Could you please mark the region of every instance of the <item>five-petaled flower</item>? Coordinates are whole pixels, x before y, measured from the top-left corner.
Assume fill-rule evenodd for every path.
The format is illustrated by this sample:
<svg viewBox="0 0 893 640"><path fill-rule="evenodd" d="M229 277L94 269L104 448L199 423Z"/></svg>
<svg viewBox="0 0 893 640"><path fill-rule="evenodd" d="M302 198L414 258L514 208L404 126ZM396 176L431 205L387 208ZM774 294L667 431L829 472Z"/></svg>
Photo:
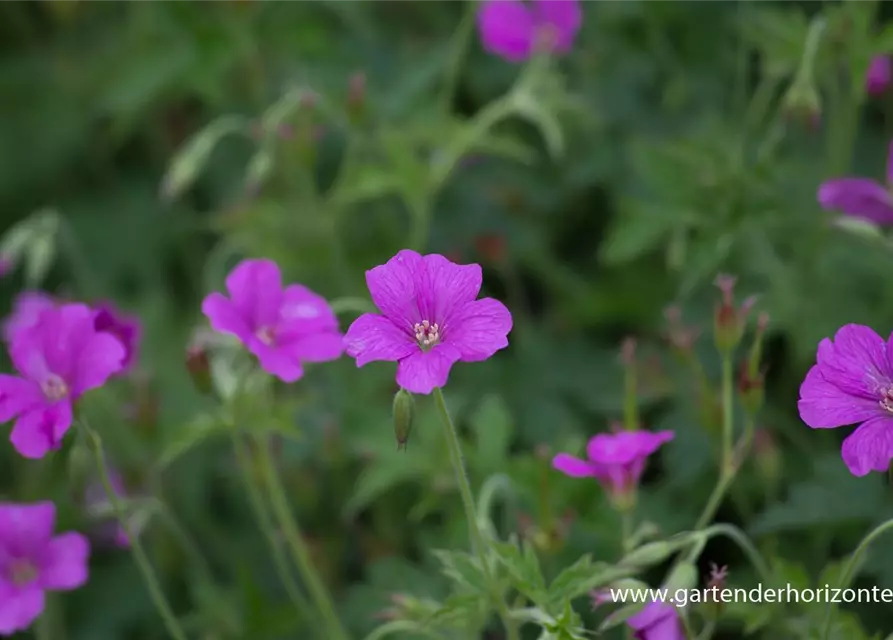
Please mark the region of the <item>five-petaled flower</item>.
<svg viewBox="0 0 893 640"><path fill-rule="evenodd" d="M122 370L126 371L136 362L141 334L141 325L137 318L123 313L112 304L107 301L94 306L94 326L97 331L109 333L120 341L125 350L125 355L122 365Z"/></svg>
<svg viewBox="0 0 893 640"><path fill-rule="evenodd" d="M426 394L446 384L451 367L456 361L473 362L485 360L508 345L507 335L512 330L512 316L504 304L492 298L477 299L482 283L482 271L480 265L457 265L438 253L423 256L412 250L402 250L387 262L366 272L366 280L372 299L382 314L364 313L352 323L344 338L347 355L355 358L358 368L371 361L398 361L396 382L411 393Z"/></svg>
<svg viewBox="0 0 893 640"><path fill-rule="evenodd" d="M884 93L890 85L893 80L893 60L887 55L875 56L871 61L866 74L866 90L869 94L876 95Z"/></svg>
<svg viewBox="0 0 893 640"><path fill-rule="evenodd" d="M817 196L819 204L827 210L839 211L847 215L883 225L893 224L893 194L888 187L893 184L893 140L888 148L886 174L887 187L872 179L860 177L845 177L828 180L820 185Z"/></svg>
<svg viewBox="0 0 893 640"><path fill-rule="evenodd" d="M843 460L853 475L863 476L872 471L886 472L893 457L893 335L886 341L868 327L849 323L839 329L832 340L826 338L819 343L816 364L811 368L801 386L798 407L801 418L810 428L832 428L860 423L859 427L843 441L841 452Z"/></svg>
<svg viewBox="0 0 893 640"><path fill-rule="evenodd" d="M93 309L81 304L66 304L43 311L36 323L15 333L10 348L10 356L20 376L0 375L0 421L5 422L19 416L9 437L17 451L26 458L42 458L49 450L60 448L62 438L71 426L74 402L86 391L102 386L108 378L121 370L125 349L112 334L95 330Z"/></svg>
<svg viewBox="0 0 893 640"><path fill-rule="evenodd" d="M45 608L45 591L64 591L76 589L85 584L88 578L89 543L80 533L69 532L54 536L56 509L52 501L30 504L0 503L0 635L8 636L28 628Z"/></svg>
<svg viewBox="0 0 893 640"><path fill-rule="evenodd" d="M264 370L285 382L294 382L303 376L303 362L320 362L338 359L343 350L337 319L326 300L303 285L294 284L283 287L280 269L275 262L265 259L246 259L237 265L226 278L226 285L231 298L214 291L203 300L202 311L208 318L213 329L236 336L257 359Z"/></svg>
<svg viewBox="0 0 893 640"><path fill-rule="evenodd" d="M583 460L565 453L557 454L553 460L553 467L571 477L594 477L601 483L614 503L620 508L629 508L634 497L636 488L646 465L647 459L665 443L673 439L675 434L671 431L651 432L644 430L597 434L589 440L586 450L588 460Z"/></svg>
<svg viewBox="0 0 893 640"><path fill-rule="evenodd" d="M686 636L683 631L676 607L671 604L653 601L637 614L629 618L626 622L634 631L633 637L637 640L685 640Z"/></svg>
<svg viewBox="0 0 893 640"><path fill-rule="evenodd" d="M528 3L517 0L485 0L479 8L477 20L482 43L486 50L511 62L520 62L530 57L539 46L547 47L552 53L565 54L569 52L582 23L582 13L579 0L533 0Z"/></svg>

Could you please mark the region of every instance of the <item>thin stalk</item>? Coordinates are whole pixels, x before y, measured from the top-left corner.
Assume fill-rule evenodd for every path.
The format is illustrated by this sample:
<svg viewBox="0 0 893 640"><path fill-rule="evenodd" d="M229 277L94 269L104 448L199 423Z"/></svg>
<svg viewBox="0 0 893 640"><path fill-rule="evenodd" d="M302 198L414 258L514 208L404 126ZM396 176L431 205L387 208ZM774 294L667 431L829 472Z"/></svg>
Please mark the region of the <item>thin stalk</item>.
<svg viewBox="0 0 893 640"><path fill-rule="evenodd" d="M473 551L477 554L485 580L488 585L509 640L519 640L518 630L510 616L508 609L490 570L487 554L488 547L480 530L473 496L464 463L457 431L450 415L440 388L436 388L433 393L436 405L444 428L444 432L454 472L461 497L472 543Z"/></svg>
<svg viewBox="0 0 893 640"><path fill-rule="evenodd" d="M313 564L310 551L289 506L285 492L275 466L275 462L270 452L268 442L260 435L256 435L254 439L259 453L259 461L274 514L283 530L294 561L306 584L312 599L322 616L327 629L327 640L347 640L349 636L342 625L331 597L325 585Z"/></svg>
<svg viewBox="0 0 893 640"><path fill-rule="evenodd" d="M109 473L102 449L101 437L88 426L85 420L81 419L79 423L94 454L100 479L120 525L129 539L131 551L145 582L152 600L170 636L176 640L187 640L187 637L176 618L165 596L138 535L133 531L127 518L122 504L110 481Z"/></svg>

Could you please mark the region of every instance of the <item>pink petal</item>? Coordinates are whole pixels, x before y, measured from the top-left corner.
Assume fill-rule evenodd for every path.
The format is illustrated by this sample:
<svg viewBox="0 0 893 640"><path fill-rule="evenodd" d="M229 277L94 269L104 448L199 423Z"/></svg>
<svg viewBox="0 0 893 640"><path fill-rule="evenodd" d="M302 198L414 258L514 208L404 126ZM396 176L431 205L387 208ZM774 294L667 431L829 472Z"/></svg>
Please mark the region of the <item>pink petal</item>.
<svg viewBox="0 0 893 640"><path fill-rule="evenodd" d="M504 304L492 298L484 298L465 304L445 325L442 329L445 341L459 350L462 360L467 362L482 361L492 356L495 352L508 346L507 334L512 330L513 322L511 314Z"/></svg>
<svg viewBox="0 0 893 640"><path fill-rule="evenodd" d="M247 323L246 318L242 316L233 303L221 293L215 292L207 295L202 304L202 312L208 319L212 328L218 332L231 334L237 337L243 342L247 341L252 332Z"/></svg>
<svg viewBox="0 0 893 640"><path fill-rule="evenodd" d="M893 458L893 417L875 417L865 422L844 440L841 451L843 460L853 475L858 476L865 476L871 471L883 472L887 471Z"/></svg>
<svg viewBox="0 0 893 640"><path fill-rule="evenodd" d="M444 324L448 323L456 313L461 311L478 296L482 283L482 271L479 264L459 265L438 254L431 254L423 257L424 270L419 292L418 307L421 319Z"/></svg>
<svg viewBox="0 0 893 640"><path fill-rule="evenodd" d="M0 581L0 635L11 635L16 632L28 629L44 610L45 606L44 592L34 585L21 589L10 584Z"/></svg>
<svg viewBox="0 0 893 640"><path fill-rule="evenodd" d="M360 316L352 323L343 339L346 352L350 357L356 358L357 366L360 367L372 361L397 361L407 357L420 349L414 338L410 336L408 332L400 329L386 317L376 314L367 313Z"/></svg>
<svg viewBox="0 0 893 640"><path fill-rule="evenodd" d="M553 467L557 470L569 476L578 478L591 477L595 475L592 465L588 462L565 453L559 453L553 459Z"/></svg>
<svg viewBox="0 0 893 640"><path fill-rule="evenodd" d="M648 629L657 623L667 618L676 617L676 613L672 605L654 601L649 604L637 614L631 617L627 620L627 624L634 630L643 630Z"/></svg>
<svg viewBox="0 0 893 640"><path fill-rule="evenodd" d="M402 250L384 264L376 267L366 272L366 282L373 301L384 316L402 329L411 332L414 324L422 320L419 315L419 300L424 294L419 288L424 282L424 268L422 258L417 252L410 250Z"/></svg>
<svg viewBox="0 0 893 640"><path fill-rule="evenodd" d="M491 53L499 56L510 62L520 62L531 56L534 43L534 19L527 5L519 0L485 0L480 6L477 17L478 27L484 49Z"/></svg>
<svg viewBox="0 0 893 640"><path fill-rule="evenodd" d="M880 392L890 388L893 383L893 370L887 355L886 342L869 327L849 323L840 328L835 335L832 343L820 345L822 371L826 379L850 394L874 400L880 399Z"/></svg>
<svg viewBox="0 0 893 640"><path fill-rule="evenodd" d="M62 438L70 427L72 422L72 409L70 403L61 401L49 407L39 408L23 413L16 422L10 435L10 440L17 452L24 457L31 459L38 459L43 457L50 451L60 448Z"/></svg>
<svg viewBox="0 0 893 640"><path fill-rule="evenodd" d="M410 392L424 395L430 394L434 388L439 388L445 386L452 366L460 357L458 350L448 344L438 344L432 349L426 352L419 350L398 362L396 381L402 387Z"/></svg>
<svg viewBox="0 0 893 640"><path fill-rule="evenodd" d="M46 554L42 560L39 577L40 583L43 588L53 590L69 590L77 588L85 584L88 578L88 572L89 544L86 538L79 533L69 532L60 535L52 539L46 550Z"/></svg>
<svg viewBox="0 0 893 640"><path fill-rule="evenodd" d="M811 428L834 428L864 421L878 415L881 410L878 401L846 393L834 384L826 380L820 365L813 365L800 387L800 396L798 407L801 419Z"/></svg>
<svg viewBox="0 0 893 640"><path fill-rule="evenodd" d="M568 53L571 49L575 38L582 24L582 9L579 0L534 0L533 3L535 19L542 25L547 25L553 27L556 38L553 49L557 53Z"/></svg>
<svg viewBox="0 0 893 640"><path fill-rule="evenodd" d="M22 504L0 503L0 547L12 553L23 556L30 556L37 550L49 544L55 527L56 508L53 502L46 501L29 504Z"/></svg>
<svg viewBox="0 0 893 640"><path fill-rule="evenodd" d="M866 76L866 90L869 94L876 95L883 93L890 84L893 77L893 65L889 56L883 55L875 56L871 61Z"/></svg>
<svg viewBox="0 0 893 640"><path fill-rule="evenodd" d="M0 422L8 421L20 413L39 406L43 403L43 395L38 383L14 376L0 374Z"/></svg>
<svg viewBox="0 0 893 640"><path fill-rule="evenodd" d="M126 350L121 341L109 333L93 332L84 343L74 366L74 372L70 380L72 397L76 398L85 392L103 385L113 375L121 371L127 354Z"/></svg>
<svg viewBox="0 0 893 640"><path fill-rule="evenodd" d="M44 311L56 307L56 301L46 293L40 292L28 291L20 294L16 297L12 313L3 325L4 338L7 342L11 341L16 333L35 324Z"/></svg>
<svg viewBox="0 0 893 640"><path fill-rule="evenodd" d="M265 326L274 326L277 322L283 295L281 273L277 263L266 259L247 259L239 263L230 273L226 279L226 285L235 306L242 317L248 319L252 330Z"/></svg>
<svg viewBox="0 0 893 640"><path fill-rule="evenodd" d="M324 362L338 359L343 354L343 337L338 333L332 332L328 333L316 333L279 346L280 350L301 362Z"/></svg>
<svg viewBox="0 0 893 640"><path fill-rule="evenodd" d="M291 335L307 335L313 333L337 331L338 327L338 321L327 300L303 285L295 284L285 288L279 314L279 320L276 334L284 340Z"/></svg>
<svg viewBox="0 0 893 640"><path fill-rule="evenodd" d="M284 382L289 383L295 382L302 377L304 372L299 359L292 353L281 348L268 346L256 338L252 338L247 344L248 349L257 357L260 365L266 372L277 377Z"/></svg>
<svg viewBox="0 0 893 640"><path fill-rule="evenodd" d="M864 178L841 178L824 182L820 187L817 196L820 204L824 209L839 211L847 215L868 220L880 224L888 224L893 223L893 200L884 187L872 180Z"/></svg>

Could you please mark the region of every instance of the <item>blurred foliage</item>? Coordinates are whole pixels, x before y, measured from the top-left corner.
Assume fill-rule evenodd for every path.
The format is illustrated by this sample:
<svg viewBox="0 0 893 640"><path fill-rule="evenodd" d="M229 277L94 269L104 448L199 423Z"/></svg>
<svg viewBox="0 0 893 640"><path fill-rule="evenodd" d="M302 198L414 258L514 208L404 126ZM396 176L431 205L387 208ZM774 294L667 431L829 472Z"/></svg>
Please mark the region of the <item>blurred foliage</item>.
<svg viewBox="0 0 893 640"><path fill-rule="evenodd" d="M185 353L203 319L199 303L241 256L276 259L289 281L301 281L333 301L345 327L368 304L363 273L406 246L484 265L486 293L505 300L516 318L510 348L485 363L455 367L446 396L462 433L473 488L488 495L501 541L495 548L500 575L558 629L597 628L606 614L564 604L607 582L622 547L616 517L596 483L569 479L550 469L551 454L574 451L624 413L620 339L638 338L639 411L648 427L677 433L648 470L637 513L657 537L691 529L716 480L717 370L709 338L695 344L706 365L699 375L669 347L664 308L679 305L685 325L709 333L717 272L737 273L740 294L759 294L757 308L772 317L765 347L766 403L757 423L761 437L716 517L750 533L779 583L821 586L868 529L893 515L890 486L883 475L851 478L839 457L840 432L809 432L796 415L797 390L821 340L849 321L889 333L893 299L886 300L892 245L882 231L819 211L814 192L822 179L845 174L881 177L893 118L893 93L868 99L863 77L871 56L893 52L893 30L880 3L584 2L584 26L569 57L517 67L483 53L474 29L474 4L455 2L47 2L0 4L0 207L8 230L0 251L22 266L0 283L7 301L27 287L92 301L110 298L140 317L146 329L139 372L86 398L83 407L133 491L152 497L145 539L172 602L194 638L305 638L312 622L294 614L238 476L229 423L190 383ZM435 615L442 637L465 639L481 607L479 568L466 553L467 529L432 400L421 396L405 452L395 446L391 417L393 365L378 363L360 370L344 359L309 369L301 383L269 389L275 401L245 407L247 430L275 440L277 463L318 565L352 634L367 634L393 613L395 593L404 619ZM51 599L39 637L93 640L160 639L163 630L128 553L97 547L86 588ZM68 473L72 437L63 450L39 462L22 460L7 446L0 454L0 493L14 500L56 499L64 528L91 527ZM716 637L813 638L823 605L730 606ZM858 604L836 619L832 638L865 640L893 632L893 618L881 604ZM700 564L730 564L730 585L750 587L757 579L734 543L711 537ZM893 546L874 547L854 586L893 588ZM164 513L188 531L211 568L201 571ZM215 363L217 387L233 388L232 370Z"/></svg>

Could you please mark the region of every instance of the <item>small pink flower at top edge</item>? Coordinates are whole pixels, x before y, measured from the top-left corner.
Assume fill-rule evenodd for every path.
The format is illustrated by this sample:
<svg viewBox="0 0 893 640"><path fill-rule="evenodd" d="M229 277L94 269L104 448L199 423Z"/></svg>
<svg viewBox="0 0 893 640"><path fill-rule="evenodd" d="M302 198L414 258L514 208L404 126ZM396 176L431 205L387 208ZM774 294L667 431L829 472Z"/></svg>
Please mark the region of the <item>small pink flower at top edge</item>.
<svg viewBox="0 0 893 640"><path fill-rule="evenodd" d="M676 607L668 603L653 601L637 614L628 619L626 624L634 630L633 637L637 640L685 640L686 637L681 624Z"/></svg>
<svg viewBox="0 0 893 640"><path fill-rule="evenodd" d="M820 185L817 194L818 203L826 210L837 211L849 216L869 221L879 225L893 225L893 196L888 188L893 182L893 140L888 148L886 173L887 187L872 179L861 177L844 177L827 180Z"/></svg>
<svg viewBox="0 0 893 640"><path fill-rule="evenodd" d="M251 353L257 357L261 367L284 382L293 382L301 378L304 374L302 363L331 361L341 356L343 349L337 318L326 300L303 285L295 284L283 286L280 269L275 262L265 259L246 259L239 263L226 278L226 286L230 296L215 292L208 295L203 301L202 310L214 330L236 336Z"/></svg>
<svg viewBox="0 0 893 640"><path fill-rule="evenodd" d="M382 314L364 313L351 324L344 338L346 353L356 359L358 368L372 361L397 361L396 383L412 393L427 394L446 384L452 366L457 362L476 362L486 360L508 345L508 334L512 328L512 316L504 304L492 298L477 299L482 283L482 271L480 265L459 265L438 254L421 255L411 250L402 250L385 264L366 272L366 280L372 299Z"/></svg>
<svg viewBox="0 0 893 640"><path fill-rule="evenodd" d="M477 18L478 29L484 49L512 63L518 63L530 58L545 38L552 52L558 54L565 54L570 51L582 23L582 11L579 0L534 0L528 3L517 0L485 0L479 8Z"/></svg>
<svg viewBox="0 0 893 640"><path fill-rule="evenodd" d="M893 354L893 335L886 341L868 326L849 324L840 328L832 339L824 338L818 346L816 363L808 372L800 388L798 407L801 419L811 428L834 428L856 424L860 424L843 442L841 450L843 461L854 476L864 476L872 471L886 472L893 457L893 366L890 359Z"/></svg>
<svg viewBox="0 0 893 640"><path fill-rule="evenodd" d="M74 403L87 391L101 386L113 375L120 371L125 354L124 346L113 335L95 330L94 311L84 304L66 304L43 311L35 324L15 333L9 346L10 356L19 376L0 374L0 423L18 417L9 438L17 451L26 458L42 458L48 452L59 448L63 437L72 424Z"/></svg>
<svg viewBox="0 0 893 640"><path fill-rule="evenodd" d="M44 610L46 591L69 591L83 586L88 580L89 543L85 537L73 531L54 536L56 509L52 501L30 504L0 503L0 591L0 636L7 636L28 629Z"/></svg>

